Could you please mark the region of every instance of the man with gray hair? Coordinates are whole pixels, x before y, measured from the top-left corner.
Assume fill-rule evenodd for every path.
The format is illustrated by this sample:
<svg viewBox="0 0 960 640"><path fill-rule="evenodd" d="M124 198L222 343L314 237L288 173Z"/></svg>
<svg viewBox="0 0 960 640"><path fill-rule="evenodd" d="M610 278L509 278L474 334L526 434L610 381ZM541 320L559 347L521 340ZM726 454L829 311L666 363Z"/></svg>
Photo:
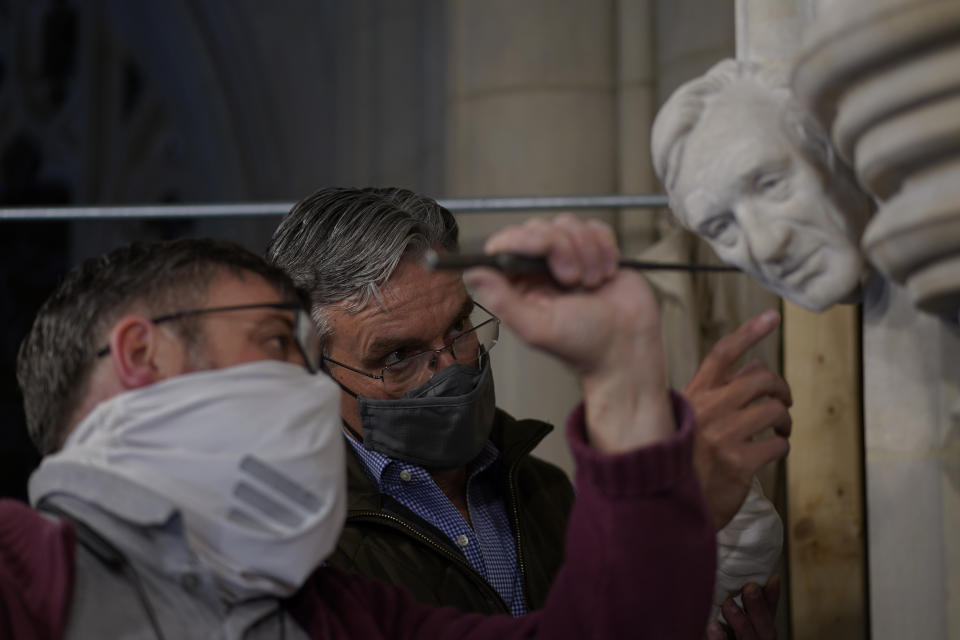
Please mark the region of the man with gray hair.
<svg viewBox="0 0 960 640"><path fill-rule="evenodd" d="M569 482L560 470L528 454L551 427L535 420L516 420L495 407L489 359L499 321L470 298L459 273L429 270L422 262L426 250L457 251L458 227L451 213L430 199L399 188L326 188L299 202L281 222L268 248L268 258L310 294L312 313L323 337L323 365L341 388L341 413L349 447L348 466L349 508L345 530L330 563L409 588L419 600L473 611L523 613L540 607L561 563L565 527L572 498ZM789 390L783 379L761 366L734 368L741 355L776 327L777 314L763 314L723 340L706 359L693 384L691 401L698 412L698 472L718 529L739 510L756 469L787 452ZM571 216L559 216L551 225L579 229L603 242L615 244L610 228L595 221L584 223ZM548 222L530 221L528 234L545 237ZM778 437L753 442L752 435L773 426ZM770 604L758 595L754 611Z"/></svg>
<svg viewBox="0 0 960 640"><path fill-rule="evenodd" d="M281 223L268 248L268 259L285 270L311 296L312 314L323 340L325 368L341 387L341 411L350 451L348 470L350 512L338 549L328 562L407 587L420 601L474 611L520 615L542 605L562 557L564 527L574 494L563 471L528 454L552 427L534 420L516 420L495 407L489 352L496 343L499 321L468 296L459 272L432 272L420 261L426 250L457 251L459 230L452 214L432 200L403 189L326 189L320 190L297 204ZM479 349L459 349L459 343L474 341Z"/></svg>
<svg viewBox="0 0 960 640"><path fill-rule="evenodd" d="M737 266L769 290L811 310L820 311L836 303L855 301L867 271L858 243L870 212L869 199L859 190L849 169L836 157L828 135L794 97L781 70L751 62L724 60L699 77L679 87L662 107L654 123L651 142L655 171L669 194L672 211L680 223L704 239L724 262Z"/></svg>

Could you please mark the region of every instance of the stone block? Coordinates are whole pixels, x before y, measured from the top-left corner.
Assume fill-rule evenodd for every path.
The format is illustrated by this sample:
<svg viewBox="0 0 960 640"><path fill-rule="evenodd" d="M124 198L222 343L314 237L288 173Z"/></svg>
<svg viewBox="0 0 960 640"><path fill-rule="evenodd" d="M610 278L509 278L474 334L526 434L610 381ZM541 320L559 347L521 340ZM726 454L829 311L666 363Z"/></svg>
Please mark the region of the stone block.
<svg viewBox="0 0 960 640"><path fill-rule="evenodd" d="M476 0L472 1L460 0L452 11L454 93L461 96L531 87L611 87L614 81L614 24L612 3L586 0Z"/></svg>
<svg viewBox="0 0 960 640"><path fill-rule="evenodd" d="M615 188L616 139L612 123L615 112L614 95L609 91L542 91L527 90L478 98L458 103L454 108L454 149L452 155L451 181L453 193L460 196L554 195L608 193Z"/></svg>
<svg viewBox="0 0 960 640"><path fill-rule="evenodd" d="M618 55L617 65L618 83L621 88L625 86L651 83L653 79L654 60L653 53L656 35L653 31L651 8L652 0L619 0L616 4L616 12Z"/></svg>

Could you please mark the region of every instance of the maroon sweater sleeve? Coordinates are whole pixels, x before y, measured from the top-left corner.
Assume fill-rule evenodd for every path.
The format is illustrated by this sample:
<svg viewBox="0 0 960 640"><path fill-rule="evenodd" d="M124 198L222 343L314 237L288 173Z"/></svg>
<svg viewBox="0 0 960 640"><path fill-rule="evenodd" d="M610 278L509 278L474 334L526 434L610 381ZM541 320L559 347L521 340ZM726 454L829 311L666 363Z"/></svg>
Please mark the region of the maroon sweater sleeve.
<svg viewBox="0 0 960 640"><path fill-rule="evenodd" d="M64 635L73 581L75 538L73 528L69 523L53 521L44 517L26 505L12 500L0 500L0 639L13 638L20 640L57 640Z"/></svg>
<svg viewBox="0 0 960 640"><path fill-rule="evenodd" d="M407 592L357 576L325 568L318 571L293 606L298 618L314 638L356 637L373 638L455 638L503 640L514 638L547 638L554 640L589 638L642 638L678 640L703 637L709 610L715 566L715 542L710 517L692 467L693 413L680 396L674 396L674 410L679 429L671 439L631 452L611 456L597 452L588 446L582 406L575 410L568 423L568 436L577 464L577 497L567 532L565 563L556 579L543 609L519 618L462 614L451 608L434 609L414 602Z"/></svg>

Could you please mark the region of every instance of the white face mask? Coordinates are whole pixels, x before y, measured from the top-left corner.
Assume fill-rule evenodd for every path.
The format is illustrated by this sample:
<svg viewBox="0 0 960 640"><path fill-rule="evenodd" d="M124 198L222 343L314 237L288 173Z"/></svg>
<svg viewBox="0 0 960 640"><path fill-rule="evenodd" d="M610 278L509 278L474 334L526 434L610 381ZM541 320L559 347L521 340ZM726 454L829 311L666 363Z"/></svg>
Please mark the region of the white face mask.
<svg viewBox="0 0 960 640"><path fill-rule="evenodd" d="M325 375L308 375L302 367L277 361L261 361L223 369L187 374L119 395L99 405L69 436L62 451L45 459L30 481L31 502L36 505L46 494L69 493L122 518L125 507L102 493L86 496L82 486L59 486L45 478L45 472L63 464L97 468L160 494L180 509L190 547L214 575L225 595L238 599L267 595L290 596L336 545L346 514L345 457L339 417L339 388Z"/></svg>

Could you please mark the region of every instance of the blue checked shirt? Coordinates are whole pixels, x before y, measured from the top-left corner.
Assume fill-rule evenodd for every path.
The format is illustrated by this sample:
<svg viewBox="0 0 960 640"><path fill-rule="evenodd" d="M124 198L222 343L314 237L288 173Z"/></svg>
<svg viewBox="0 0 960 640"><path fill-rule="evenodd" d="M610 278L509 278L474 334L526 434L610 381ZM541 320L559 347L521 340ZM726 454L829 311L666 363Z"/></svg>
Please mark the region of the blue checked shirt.
<svg viewBox="0 0 960 640"><path fill-rule="evenodd" d="M473 524L472 528L423 467L392 459L378 452L368 450L348 435L347 440L360 460L367 476L377 485L380 492L393 498L444 533L470 564L501 596L515 617L526 613L521 576L517 560L515 541L503 499L496 490L500 453L489 440L477 458L468 465L466 494L469 513Z"/></svg>

